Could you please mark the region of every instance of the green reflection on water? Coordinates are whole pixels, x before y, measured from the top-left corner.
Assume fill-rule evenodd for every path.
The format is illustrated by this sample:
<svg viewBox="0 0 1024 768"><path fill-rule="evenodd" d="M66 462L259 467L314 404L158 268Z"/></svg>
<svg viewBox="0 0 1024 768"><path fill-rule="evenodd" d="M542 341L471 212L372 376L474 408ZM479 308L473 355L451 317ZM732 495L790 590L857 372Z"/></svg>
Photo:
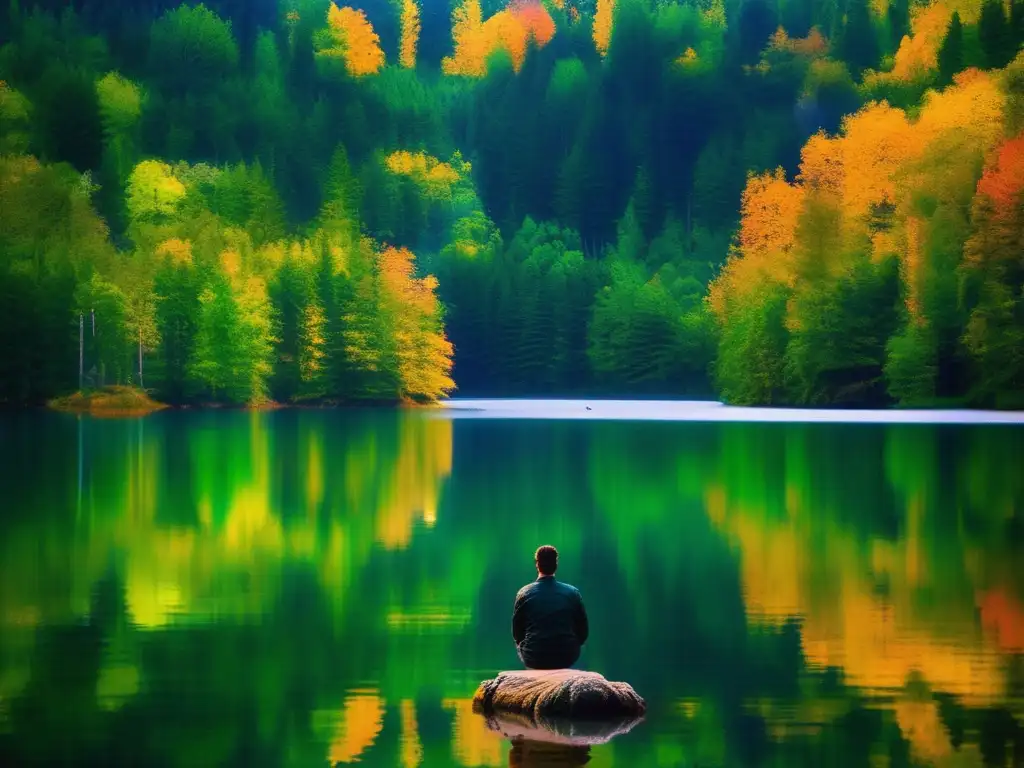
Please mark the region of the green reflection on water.
<svg viewBox="0 0 1024 768"><path fill-rule="evenodd" d="M0 533L0 755L8 764L146 762L156 765L322 765L328 761L388 765L815 765L1012 765L1024 755L1024 566L1020 562L1024 492L1024 432L1016 428L444 420L398 411L290 411L271 413L162 413L140 420L98 420L35 414L0 420L0 485L6 493ZM508 629L511 599L530 574L530 554L540 542L560 547L564 578L583 590L593 630L581 664L634 684L650 703L647 721L610 743L583 750L532 744L511 746L471 712L470 698L478 681L517 664Z"/></svg>

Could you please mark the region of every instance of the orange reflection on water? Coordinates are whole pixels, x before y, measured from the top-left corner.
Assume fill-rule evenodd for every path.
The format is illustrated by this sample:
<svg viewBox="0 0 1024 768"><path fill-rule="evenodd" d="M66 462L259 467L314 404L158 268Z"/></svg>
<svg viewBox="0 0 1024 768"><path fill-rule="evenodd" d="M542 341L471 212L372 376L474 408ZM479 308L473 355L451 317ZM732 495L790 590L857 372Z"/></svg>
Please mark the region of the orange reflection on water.
<svg viewBox="0 0 1024 768"><path fill-rule="evenodd" d="M1024 606L1019 602L1001 586L978 593L976 600L981 614L982 625L1001 649L1009 653L1024 653Z"/></svg>
<svg viewBox="0 0 1024 768"><path fill-rule="evenodd" d="M918 759L934 765L949 758L952 752L952 747L949 734L941 719L937 702L931 699L924 701L906 700L895 702L894 709L897 722L904 737L910 742L912 754Z"/></svg>
<svg viewBox="0 0 1024 768"><path fill-rule="evenodd" d="M415 705L412 700L404 699L400 703L401 733L400 741L401 747L401 763L404 768L413 768L421 764L423 757L423 751L418 732Z"/></svg>
<svg viewBox="0 0 1024 768"><path fill-rule="evenodd" d="M1004 696L1006 681L999 646L977 627L971 592L947 593L938 601L931 595L946 584L937 578L922 540L923 501L914 494L907 500L905 534L894 542L861 538L834 521L825 510L814 510L802 505L772 516L752 503L731 502L727 489L712 484L705 494L710 520L732 540L739 555L747 617L757 624L776 624L800 618L804 656L811 667L840 667L851 685L884 693L902 688L913 674L920 674L933 689L961 696L965 704L983 704ZM944 568L953 568L958 578L967 579L960 564L943 562ZM993 617L1003 604L996 603Z"/></svg>
<svg viewBox="0 0 1024 768"><path fill-rule="evenodd" d="M454 711L453 740L454 756L462 766L501 766L504 762L504 743L500 737L487 728L484 718L472 711L472 701L469 697L464 699L448 698L442 700L442 708Z"/></svg>
<svg viewBox="0 0 1024 768"><path fill-rule="evenodd" d="M373 745L383 726L385 702L374 690L364 692L355 692L347 697L337 723L334 737L329 749L328 758L330 764L351 762Z"/></svg>

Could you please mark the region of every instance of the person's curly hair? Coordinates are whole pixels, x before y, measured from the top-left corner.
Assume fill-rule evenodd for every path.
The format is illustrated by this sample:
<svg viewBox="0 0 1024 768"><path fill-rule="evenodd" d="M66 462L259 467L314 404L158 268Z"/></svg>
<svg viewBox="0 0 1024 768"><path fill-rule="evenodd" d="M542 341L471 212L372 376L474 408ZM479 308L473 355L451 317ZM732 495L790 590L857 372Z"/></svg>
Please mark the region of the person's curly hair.
<svg viewBox="0 0 1024 768"><path fill-rule="evenodd" d="M556 572L558 564L558 553L555 547L550 545L543 545L538 548L535 553L535 562L539 572L543 575L552 575Z"/></svg>

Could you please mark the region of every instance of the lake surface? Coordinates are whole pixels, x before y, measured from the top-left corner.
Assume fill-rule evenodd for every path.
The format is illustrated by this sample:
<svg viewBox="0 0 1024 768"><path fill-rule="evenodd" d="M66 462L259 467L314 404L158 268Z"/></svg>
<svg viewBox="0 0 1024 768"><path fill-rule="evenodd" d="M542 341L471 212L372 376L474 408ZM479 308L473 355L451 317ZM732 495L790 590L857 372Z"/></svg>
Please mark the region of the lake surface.
<svg viewBox="0 0 1024 768"><path fill-rule="evenodd" d="M112 420L43 413L0 415L0 763L5 765L294 766L357 763L374 766L1018 766L1024 764L1024 429L1018 424L885 424L883 415L796 412L789 423L704 404L681 405L661 422L657 406L600 403L516 404L480 401L444 411L161 412L142 419ZM632 683L648 702L648 718L627 733L590 749L510 743L470 710L476 683L518 663L509 632L514 592L533 577L532 551L545 542L561 550L560 576L583 590L592 630L580 666ZM917 414L915 420L970 421L976 417Z"/></svg>

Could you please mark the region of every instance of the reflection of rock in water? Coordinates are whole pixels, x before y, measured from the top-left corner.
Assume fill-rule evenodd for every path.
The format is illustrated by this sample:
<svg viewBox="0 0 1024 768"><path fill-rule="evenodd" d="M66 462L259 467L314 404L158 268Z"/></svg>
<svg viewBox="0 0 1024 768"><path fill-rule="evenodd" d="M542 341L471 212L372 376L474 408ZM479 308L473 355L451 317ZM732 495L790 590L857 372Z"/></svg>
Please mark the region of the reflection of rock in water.
<svg viewBox="0 0 1024 768"><path fill-rule="evenodd" d="M641 717L598 721L541 718L536 721L527 714L503 714L486 716L487 728L513 741L509 756L510 768L570 766L582 766L590 762L590 746L606 743L616 736L626 733L641 721Z"/></svg>
<svg viewBox="0 0 1024 768"><path fill-rule="evenodd" d="M509 768L547 768L577 766L586 765L590 760L590 748L586 746L573 746L525 740L514 741L509 753Z"/></svg>

